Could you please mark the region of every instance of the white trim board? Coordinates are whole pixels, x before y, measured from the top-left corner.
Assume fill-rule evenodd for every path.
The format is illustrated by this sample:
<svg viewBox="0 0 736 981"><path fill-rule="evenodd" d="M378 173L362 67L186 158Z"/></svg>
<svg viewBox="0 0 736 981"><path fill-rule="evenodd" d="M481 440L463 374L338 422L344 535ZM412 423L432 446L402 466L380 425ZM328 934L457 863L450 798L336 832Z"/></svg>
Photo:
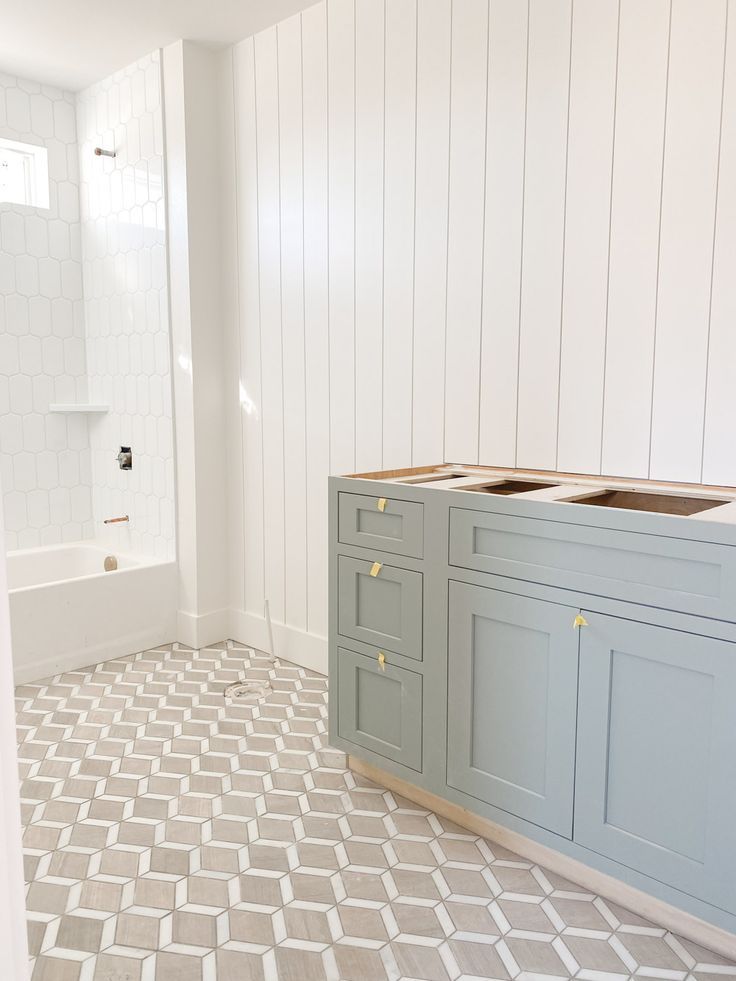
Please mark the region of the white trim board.
<svg viewBox="0 0 736 981"><path fill-rule="evenodd" d="M265 618L240 610L230 610L230 638L268 653L272 653L280 659L291 662L307 669L326 675L328 667L328 648L327 639L298 629L279 622L272 622L274 648L271 652L268 625Z"/></svg>
<svg viewBox="0 0 736 981"><path fill-rule="evenodd" d="M492 841L532 862L536 863L565 878L691 941L730 959L736 958L736 935L729 932L566 855L492 821L350 755L348 762L349 769L429 810L433 811L476 834Z"/></svg>

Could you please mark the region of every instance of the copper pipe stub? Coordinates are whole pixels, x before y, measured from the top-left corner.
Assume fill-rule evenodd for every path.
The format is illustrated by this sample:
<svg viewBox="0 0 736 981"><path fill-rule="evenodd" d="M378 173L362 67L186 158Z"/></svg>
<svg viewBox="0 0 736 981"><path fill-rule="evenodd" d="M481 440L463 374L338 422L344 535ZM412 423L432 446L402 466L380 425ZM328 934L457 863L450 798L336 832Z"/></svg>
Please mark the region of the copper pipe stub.
<svg viewBox="0 0 736 981"><path fill-rule="evenodd" d="M116 152L111 150L107 150L99 147L94 147L94 155L98 156L116 157Z"/></svg>
<svg viewBox="0 0 736 981"><path fill-rule="evenodd" d="M103 523L107 525L108 524L127 522L130 520L128 515L124 515L119 517L104 519Z"/></svg>

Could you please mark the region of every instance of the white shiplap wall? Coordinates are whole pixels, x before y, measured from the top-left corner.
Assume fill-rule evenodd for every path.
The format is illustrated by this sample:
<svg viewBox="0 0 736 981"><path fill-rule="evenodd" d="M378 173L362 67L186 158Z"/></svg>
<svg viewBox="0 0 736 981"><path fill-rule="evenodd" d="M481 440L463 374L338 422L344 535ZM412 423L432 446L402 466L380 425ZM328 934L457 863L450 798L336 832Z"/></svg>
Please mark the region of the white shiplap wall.
<svg viewBox="0 0 736 981"><path fill-rule="evenodd" d="M732 430L736 397L736 0L328 0L234 48L233 65L239 316L232 343L240 358L238 453L243 477L243 541L235 543L244 577L236 605L260 617L267 596L274 620L321 637L326 633L326 476L335 473L452 461L736 484Z"/></svg>

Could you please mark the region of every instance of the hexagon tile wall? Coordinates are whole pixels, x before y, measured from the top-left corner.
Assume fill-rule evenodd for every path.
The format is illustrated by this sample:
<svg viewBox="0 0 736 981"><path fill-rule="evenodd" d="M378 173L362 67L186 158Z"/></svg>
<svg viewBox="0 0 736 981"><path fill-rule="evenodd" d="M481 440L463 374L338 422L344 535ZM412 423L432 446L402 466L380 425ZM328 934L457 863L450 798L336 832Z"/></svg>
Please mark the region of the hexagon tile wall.
<svg viewBox="0 0 736 981"><path fill-rule="evenodd" d="M79 94L77 103L89 400L111 405L110 412L90 423L93 507L97 536L115 546L165 558L174 558L174 486L173 431L170 375L160 56L157 51ZM120 445L133 447L133 470L128 472L119 470L115 457ZM130 525L102 526L102 518L130 514ZM116 151L115 158L94 156L95 146Z"/></svg>
<svg viewBox="0 0 736 981"><path fill-rule="evenodd" d="M79 209L78 160L74 94L0 74L0 136L48 148L50 210L18 205L0 204L0 478L3 489L8 548L30 547L92 536L91 459L86 417L48 414L49 403L86 401L87 393Z"/></svg>
<svg viewBox="0 0 736 981"><path fill-rule="evenodd" d="M0 204L0 477L3 486L8 549L97 537L113 546L170 559L174 554L174 493L173 432L169 359L160 55L156 52L77 95L0 74L0 136L47 147L49 156L50 210ZM49 413L50 402L110 404L106 415ZM134 448L134 470L122 473L114 458L121 444ZM130 514L130 525L104 527L103 518ZM94 156L95 145L116 151L115 158Z"/></svg>

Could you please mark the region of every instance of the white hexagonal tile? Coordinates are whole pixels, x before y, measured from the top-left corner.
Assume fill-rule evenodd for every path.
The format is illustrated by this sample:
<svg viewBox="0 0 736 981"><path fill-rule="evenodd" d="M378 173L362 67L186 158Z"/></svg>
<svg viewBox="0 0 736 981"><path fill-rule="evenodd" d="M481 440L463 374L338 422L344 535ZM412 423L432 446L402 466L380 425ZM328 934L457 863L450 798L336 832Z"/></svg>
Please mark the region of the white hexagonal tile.
<svg viewBox="0 0 736 981"><path fill-rule="evenodd" d="M22 255L16 257L15 263L16 269L16 289L22 296L31 297L37 295L39 290L39 278L38 261L33 255Z"/></svg>
<svg viewBox="0 0 736 981"><path fill-rule="evenodd" d="M22 216L12 211L3 211L0 215L0 245L4 251L14 255L20 255L26 252L25 235L25 224Z"/></svg>

